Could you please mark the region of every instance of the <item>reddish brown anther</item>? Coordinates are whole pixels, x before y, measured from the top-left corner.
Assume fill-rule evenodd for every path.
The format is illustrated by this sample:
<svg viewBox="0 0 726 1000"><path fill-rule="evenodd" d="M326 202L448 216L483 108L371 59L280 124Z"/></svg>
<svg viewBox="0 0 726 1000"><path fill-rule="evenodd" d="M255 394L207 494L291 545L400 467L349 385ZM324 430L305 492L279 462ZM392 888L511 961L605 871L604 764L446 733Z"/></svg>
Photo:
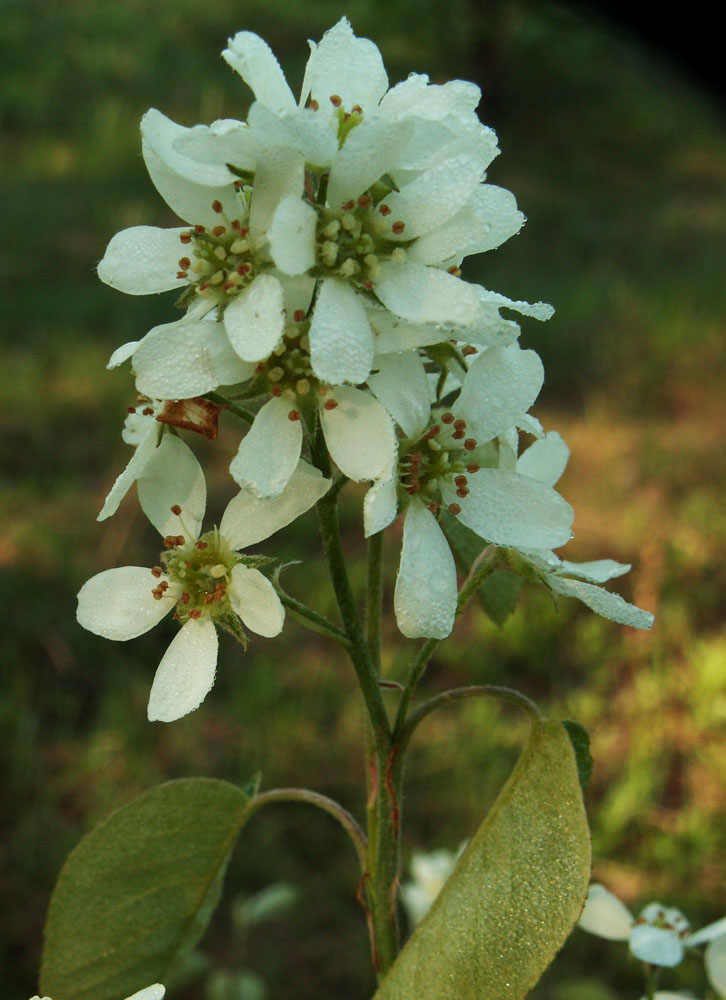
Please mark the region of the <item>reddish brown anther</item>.
<svg viewBox="0 0 726 1000"><path fill-rule="evenodd" d="M164 592L169 588L169 584L167 580L162 580L159 584L157 589L162 590L160 591Z"/></svg>
<svg viewBox="0 0 726 1000"><path fill-rule="evenodd" d="M455 503L448 504L448 509L451 514L455 516L461 513L461 508L459 504Z"/></svg>
<svg viewBox="0 0 726 1000"><path fill-rule="evenodd" d="M243 262L238 265L236 269L237 273L243 276L249 272L250 268L249 264Z"/></svg>
<svg viewBox="0 0 726 1000"><path fill-rule="evenodd" d="M241 224L238 219L233 219L230 224L232 229L238 232L239 232L241 225Z"/></svg>
<svg viewBox="0 0 726 1000"><path fill-rule="evenodd" d="M194 608L194 609L189 610L188 614L190 618L195 619L195 620L200 618L202 613L201 609Z"/></svg>
<svg viewBox="0 0 726 1000"><path fill-rule="evenodd" d="M161 577L163 572L162 568L158 566L154 566L151 570L152 575L157 578Z"/></svg>
<svg viewBox="0 0 726 1000"><path fill-rule="evenodd" d="M464 441L464 448L467 450L474 450L477 446L476 440L472 438L469 438Z"/></svg>
<svg viewBox="0 0 726 1000"><path fill-rule="evenodd" d="M305 310L301 309L294 310L293 316L294 322L299 323L303 322L305 318Z"/></svg>
<svg viewBox="0 0 726 1000"><path fill-rule="evenodd" d="M450 412L445 412L441 417L441 422L447 425L453 423L454 419L454 414Z"/></svg>
<svg viewBox="0 0 726 1000"><path fill-rule="evenodd" d="M454 427L457 431L466 428L466 420L459 418L454 421Z"/></svg>
<svg viewBox="0 0 726 1000"><path fill-rule="evenodd" d="M342 104L342 99L338 94L330 96L330 100L334 107L339 108Z"/></svg>
<svg viewBox="0 0 726 1000"><path fill-rule="evenodd" d="M448 273L456 277L461 277L461 269L457 266L453 266L447 269Z"/></svg>
<svg viewBox="0 0 726 1000"><path fill-rule="evenodd" d="M147 406L142 411L142 415L150 416L154 414L154 410L153 407Z"/></svg>
<svg viewBox="0 0 726 1000"><path fill-rule="evenodd" d="M372 200L371 196L366 192L359 196L357 200L358 204L362 207L366 207L370 205Z"/></svg>
<svg viewBox="0 0 726 1000"><path fill-rule="evenodd" d="M316 111L319 109L319 104L315 99L311 99L309 103L309 106L311 110Z"/></svg>
<svg viewBox="0 0 726 1000"><path fill-rule="evenodd" d="M204 281L206 282L201 282L198 286L199 291L204 291L210 287L212 282L208 281Z"/></svg>
<svg viewBox="0 0 726 1000"><path fill-rule="evenodd" d="M190 258L186 257L182 257L178 262L178 266L183 270L187 270L191 267L191 262Z"/></svg>
<svg viewBox="0 0 726 1000"><path fill-rule="evenodd" d="M206 230L204 226L200 224L198 224L194 226L194 232L198 234L199 235L204 234Z"/></svg>
<svg viewBox="0 0 726 1000"><path fill-rule="evenodd" d="M351 112L354 112L359 114L363 114L363 110L361 106L357 104L356 104L351 108Z"/></svg>
<svg viewBox="0 0 726 1000"><path fill-rule="evenodd" d="M477 353L477 348L471 345L468 345L463 348L461 352L463 356L469 356Z"/></svg>
<svg viewBox="0 0 726 1000"><path fill-rule="evenodd" d="M222 288L225 292L229 292L236 288L237 286L236 282L228 281L223 284Z"/></svg>
<svg viewBox="0 0 726 1000"><path fill-rule="evenodd" d="M468 495L469 491L466 487L461 487L456 490L457 494L460 498L464 498Z"/></svg>
<svg viewBox="0 0 726 1000"><path fill-rule="evenodd" d="M188 272L186 271L177 271L176 274L177 279L187 279L188 277Z"/></svg>
<svg viewBox="0 0 726 1000"><path fill-rule="evenodd" d="M397 235L403 234L405 227L405 222L398 220L392 224L392 232Z"/></svg>
<svg viewBox="0 0 726 1000"><path fill-rule="evenodd" d="M218 225L212 229L212 232L215 237L219 237L226 232L226 227L222 225Z"/></svg>
<svg viewBox="0 0 726 1000"><path fill-rule="evenodd" d="M214 212L219 214L222 213L223 209L222 203L219 200L215 200L212 204L212 208Z"/></svg>
<svg viewBox="0 0 726 1000"><path fill-rule="evenodd" d="M270 391L272 395L278 398L282 396L282 390L280 386L275 384L271 387Z"/></svg>
<svg viewBox="0 0 726 1000"><path fill-rule="evenodd" d="M362 282L362 283L365 288L371 292L374 288L374 282L368 279Z"/></svg>
<svg viewBox="0 0 726 1000"><path fill-rule="evenodd" d="M330 398L325 401L323 405L324 409L329 411L335 409L339 404L334 398Z"/></svg>
<svg viewBox="0 0 726 1000"><path fill-rule="evenodd" d="M207 548L208 547L208 543L200 540L195 543L195 547L199 549L199 550L203 550Z"/></svg>
<svg viewBox="0 0 726 1000"><path fill-rule="evenodd" d="M181 514L182 510L181 506L177 504L173 504L170 509L173 514L177 516Z"/></svg>
<svg viewBox="0 0 726 1000"><path fill-rule="evenodd" d="M191 244L192 236L190 232L182 232L179 237L181 242L184 244Z"/></svg>
<svg viewBox="0 0 726 1000"><path fill-rule="evenodd" d="M454 478L454 482L458 488L459 487L466 486L468 481L466 476L462 475L458 475Z"/></svg>
<svg viewBox="0 0 726 1000"><path fill-rule="evenodd" d="M293 422L298 421L302 418L300 412L294 409L291 409L288 414L288 419Z"/></svg>
<svg viewBox="0 0 726 1000"><path fill-rule="evenodd" d="M127 407L127 412L130 414L135 414L136 412L136 408L131 406Z"/></svg>
<svg viewBox="0 0 726 1000"><path fill-rule="evenodd" d="M188 592L183 592L181 598L182 604L187 605L190 601L190 596Z"/></svg>
<svg viewBox="0 0 726 1000"><path fill-rule="evenodd" d="M467 463L466 469L468 473L473 474L479 471L480 467L478 463L474 462Z"/></svg>
<svg viewBox="0 0 726 1000"><path fill-rule="evenodd" d="M347 211L352 210L355 206L355 202L352 198L341 205L342 210Z"/></svg>
<svg viewBox="0 0 726 1000"><path fill-rule="evenodd" d="M438 513L440 509L440 504L435 501L431 501L428 505L428 509L434 514Z"/></svg>
<svg viewBox="0 0 726 1000"><path fill-rule="evenodd" d="M381 204L377 207L382 216L388 216L391 212L391 208L385 204Z"/></svg>
<svg viewBox="0 0 726 1000"><path fill-rule="evenodd" d="M461 429L453 431L452 438L456 440L462 440L465 436L465 430Z"/></svg>
<svg viewBox="0 0 726 1000"><path fill-rule="evenodd" d="M435 424L423 435L424 438L429 440L433 438L439 434L441 429L439 425Z"/></svg>
<svg viewBox="0 0 726 1000"><path fill-rule="evenodd" d="M161 592L155 589L154 588L151 592L155 600L161 600L162 596L162 592Z"/></svg>

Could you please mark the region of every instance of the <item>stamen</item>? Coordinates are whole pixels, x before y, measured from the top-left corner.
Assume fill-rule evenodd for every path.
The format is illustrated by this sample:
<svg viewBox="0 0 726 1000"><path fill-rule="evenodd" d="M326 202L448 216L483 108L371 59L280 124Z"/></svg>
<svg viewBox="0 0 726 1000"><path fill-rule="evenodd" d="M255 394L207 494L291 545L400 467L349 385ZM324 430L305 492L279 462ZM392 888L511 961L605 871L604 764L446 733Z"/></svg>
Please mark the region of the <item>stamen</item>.
<svg viewBox="0 0 726 1000"><path fill-rule="evenodd" d="M480 467L478 463L472 462L467 464L466 469L471 475L479 471Z"/></svg>
<svg viewBox="0 0 726 1000"><path fill-rule="evenodd" d="M222 203L218 200L215 200L212 204L212 208L214 212L218 214L222 213L223 209Z"/></svg>
<svg viewBox="0 0 726 1000"><path fill-rule="evenodd" d="M180 240L183 244L187 244L191 243L192 237L191 233L187 232L184 232L179 235Z"/></svg>
<svg viewBox="0 0 726 1000"><path fill-rule="evenodd" d="M461 487L456 491L458 497L462 498L466 497L469 493L469 490L465 487Z"/></svg>
<svg viewBox="0 0 726 1000"><path fill-rule="evenodd" d="M477 446L476 440L472 438L469 438L464 441L464 448L467 450L474 450Z"/></svg>
<svg viewBox="0 0 726 1000"><path fill-rule="evenodd" d="M194 226L194 232L200 235L205 234L206 230L204 226L200 224L198 224Z"/></svg>
<svg viewBox="0 0 726 1000"><path fill-rule="evenodd" d="M301 419L300 411L293 409L288 412L288 419L293 422L298 421Z"/></svg>
<svg viewBox="0 0 726 1000"><path fill-rule="evenodd" d="M455 503L448 504L448 509L451 514L455 516L460 514L461 508L459 504Z"/></svg>
<svg viewBox="0 0 726 1000"><path fill-rule="evenodd" d="M223 235L226 231L226 227L221 225L213 227L212 232L215 237L219 237Z"/></svg>
<svg viewBox="0 0 726 1000"><path fill-rule="evenodd" d="M367 192L360 195L357 200L358 204L362 207L366 207L371 204L372 200L371 196Z"/></svg>
<svg viewBox="0 0 726 1000"><path fill-rule="evenodd" d="M154 566L151 570L152 575L157 578L161 577L163 572L162 568L158 566Z"/></svg>
<svg viewBox="0 0 726 1000"><path fill-rule="evenodd" d="M378 207L380 214L384 216L391 214L391 209L388 205L384 204L380 204Z"/></svg>
<svg viewBox="0 0 726 1000"><path fill-rule="evenodd" d="M186 257L182 257L178 262L179 267L183 270L188 270L191 266L191 262L190 258Z"/></svg>
<svg viewBox="0 0 726 1000"><path fill-rule="evenodd" d="M190 609L188 613L189 617L196 620L200 618L202 613L201 609Z"/></svg>
<svg viewBox="0 0 726 1000"><path fill-rule="evenodd" d="M354 112L358 114L363 114L363 110L361 106L357 104L351 108L351 112Z"/></svg>
<svg viewBox="0 0 726 1000"><path fill-rule="evenodd" d="M171 506L170 510L174 515L178 516L182 513L182 509L180 505L176 504Z"/></svg>
<svg viewBox="0 0 726 1000"><path fill-rule="evenodd" d="M293 318L296 323L300 323L304 321L305 317L305 310L301 309L296 309L293 314Z"/></svg>
<svg viewBox="0 0 726 1000"><path fill-rule="evenodd" d="M330 100L334 107L339 108L342 104L342 99L338 94L330 96Z"/></svg>
<svg viewBox="0 0 726 1000"><path fill-rule="evenodd" d="M466 421L460 418L454 421L454 426L455 430L461 430L466 428Z"/></svg>
<svg viewBox="0 0 726 1000"><path fill-rule="evenodd" d="M440 419L441 419L442 423L447 424L447 425L453 423L454 419L454 416L452 412L447 412L442 415Z"/></svg>
<svg viewBox="0 0 726 1000"><path fill-rule="evenodd" d="M182 594L181 601L182 599L182 604L187 605L190 601L190 596L188 592L183 592Z"/></svg>
<svg viewBox="0 0 726 1000"><path fill-rule="evenodd" d="M352 198L351 200L347 201L340 206L343 211L351 211L355 206L355 202Z"/></svg>
<svg viewBox="0 0 726 1000"><path fill-rule="evenodd" d="M195 543L195 547L200 550L204 550L208 547L208 543L200 540Z"/></svg>
<svg viewBox="0 0 726 1000"><path fill-rule="evenodd" d="M339 404L334 398L330 398L325 401L323 405L323 408L329 411L335 409Z"/></svg>
<svg viewBox="0 0 726 1000"><path fill-rule="evenodd" d="M461 352L463 356L469 356L473 354L476 354L478 349L472 345L468 345L463 348Z"/></svg>
<svg viewBox="0 0 726 1000"><path fill-rule="evenodd" d="M279 385L275 384L271 388L271 394L276 397L282 397L282 389Z"/></svg>
<svg viewBox="0 0 726 1000"><path fill-rule="evenodd" d="M152 407L145 407L142 411L142 415L150 416L154 414L154 411Z"/></svg>
<svg viewBox="0 0 726 1000"><path fill-rule="evenodd" d="M467 485L468 481L465 475L459 475L454 478L454 482L457 487L462 487Z"/></svg>
<svg viewBox="0 0 726 1000"><path fill-rule="evenodd" d="M130 414L135 414L136 412L136 408L134 407L129 406L128 408L127 406L127 412Z"/></svg>
<svg viewBox="0 0 726 1000"><path fill-rule="evenodd" d="M399 235L403 233L405 228L405 223L399 220L393 223L391 228L394 234Z"/></svg>
<svg viewBox="0 0 726 1000"><path fill-rule="evenodd" d="M319 108L319 103L314 99L313 99L309 102L309 106L313 111L317 111Z"/></svg>
<svg viewBox="0 0 726 1000"><path fill-rule="evenodd" d="M422 436L426 439L430 440L434 437L439 434L441 429L439 425L435 424Z"/></svg>
<svg viewBox="0 0 726 1000"><path fill-rule="evenodd" d="M434 514L438 513L440 509L440 504L435 501L431 501L428 505L428 509Z"/></svg>

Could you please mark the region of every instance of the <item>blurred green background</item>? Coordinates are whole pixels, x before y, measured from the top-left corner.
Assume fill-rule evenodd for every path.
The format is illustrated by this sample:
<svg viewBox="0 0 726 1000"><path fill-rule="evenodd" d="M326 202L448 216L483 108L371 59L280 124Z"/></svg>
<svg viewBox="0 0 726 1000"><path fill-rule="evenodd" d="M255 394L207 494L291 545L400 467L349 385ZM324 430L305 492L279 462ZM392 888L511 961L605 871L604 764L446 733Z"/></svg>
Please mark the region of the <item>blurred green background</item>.
<svg viewBox="0 0 726 1000"><path fill-rule="evenodd" d="M290 622L280 640L255 640L246 656L223 638L218 680L203 709L174 725L147 724L145 706L153 671L173 631L170 623L124 646L96 638L76 626L74 594L88 576L116 564L149 564L159 544L130 496L112 521L94 522L110 483L129 457L119 429L135 393L127 372L103 368L112 348L173 317L169 296L133 300L100 284L93 270L113 232L131 224L176 224L144 174L138 120L153 105L184 125L245 115L250 93L218 56L228 36L243 28L261 33L278 55L295 91L301 83L307 45L346 12L357 32L378 42L393 83L415 69L440 82L457 75L482 85L481 117L498 131L502 151L488 178L514 191L530 221L522 234L470 265L466 275L514 298L552 301L558 312L546 326L526 321L521 342L540 351L548 376L536 414L568 439L573 457L560 487L578 513L569 558L611 557L635 564L620 592L658 615L648 636L603 621L572 601L554 609L544 592L529 591L502 630L473 609L438 654L424 684L427 693L473 681L518 686L556 717L579 719L591 732L596 767L588 793L597 875L634 907L654 897L683 908L697 926L726 913L726 636L723 629L726 535L722 406L726 157L722 120L712 101L659 58L583 9L524 0L353 0L349 3L103 0L2 0L1 188L3 315L0 419L3 433L0 557L4 614L0 723L4 752L1 822L0 975L6 996L24 998L35 992L45 906L63 859L90 825L159 780L197 774L245 780L259 768L266 786L303 784L332 795L360 815L362 802L361 713L350 669L332 646ZM216 969L262 975L274 999L367 998L373 987L353 854L330 819L297 805L261 813L244 834L230 870L227 895L203 947ZM405 851L458 845L473 830L511 767L524 735L521 720L504 709L472 703L437 714L423 728L409 763ZM576 931L534 995L542 1000L610 1000L642 994L638 968L619 948ZM287 572L287 588L332 615L311 516L275 538L264 550L306 563ZM243 898L280 879L296 884L300 902L241 938L233 917ZM239 432L229 420L216 447L190 442L210 470L210 518L218 517L231 492L226 466ZM346 545L361 571L360 491L353 490L344 511ZM240 1000L225 978L202 976L174 996ZM412 651L388 621L386 670L400 679ZM702 969L693 957L667 981L703 993ZM388 551L390 598L399 540L394 530Z"/></svg>

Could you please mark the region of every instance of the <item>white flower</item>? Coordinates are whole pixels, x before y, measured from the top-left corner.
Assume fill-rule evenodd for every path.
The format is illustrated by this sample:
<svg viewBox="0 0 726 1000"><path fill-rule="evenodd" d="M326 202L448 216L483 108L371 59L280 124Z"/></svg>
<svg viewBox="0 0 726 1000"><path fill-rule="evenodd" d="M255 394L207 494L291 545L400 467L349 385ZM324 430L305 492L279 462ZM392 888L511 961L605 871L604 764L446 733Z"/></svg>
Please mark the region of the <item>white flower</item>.
<svg viewBox="0 0 726 1000"><path fill-rule="evenodd" d="M576 564L562 559L551 551L519 548L519 553L536 572L538 579L556 594L576 598L600 615L618 623L641 629L651 629L654 619L654 615L629 603L617 594L604 589L601 585L628 572L631 566L606 559ZM557 432L550 432L530 446L516 461L517 472L553 487L564 471L570 450Z"/></svg>
<svg viewBox="0 0 726 1000"><path fill-rule="evenodd" d="M245 640L243 625L261 636L275 636L282 630L285 612L270 581L255 568L255 558L241 556L238 550L268 537L312 506L326 491L330 482L301 461L285 492L272 500L261 500L243 490L228 504L219 528L199 536L205 501L185 507L174 492L177 481L161 476L141 498L144 511L163 536L166 549L161 558L162 565L153 568L127 567L107 570L90 579L79 592L77 617L81 625L98 635L115 640L128 640L146 632L174 608L182 627L162 659L153 682L148 709L150 720L173 721L198 708L214 682L218 645L216 625Z"/></svg>
<svg viewBox="0 0 726 1000"><path fill-rule="evenodd" d="M690 933L690 923L678 909L664 907L659 903L654 902L647 905L636 920L626 906L612 893L599 883L590 886L585 906L578 925L586 931L609 940L628 941L629 948L635 957L648 964L665 967L674 967L682 961L687 947L692 948L708 941L705 957L706 969L712 984L722 996L726 996L726 917L694 933Z"/></svg>
<svg viewBox="0 0 726 1000"><path fill-rule="evenodd" d="M456 852L443 848L427 853L414 851L410 865L412 880L401 885L401 899L413 927L419 924L428 911L454 869L466 845L464 841Z"/></svg>
<svg viewBox="0 0 726 1000"><path fill-rule="evenodd" d="M499 466L497 437L522 420L538 394L544 377L541 362L535 353L512 346L488 349L478 356L466 374L458 399L448 408L431 413L428 377L421 360L414 351L376 358L377 372L368 380L372 390L395 417L407 438L399 443L398 464L368 492L365 502L366 535L382 530L406 507L402 551L394 601L398 626L406 637L446 637L453 625L458 600L455 561L436 517L443 506L486 541L505 546L535 547L564 544L570 537L572 509L550 486Z"/></svg>
<svg viewBox="0 0 726 1000"><path fill-rule="evenodd" d="M160 984L154 984L135 993L131 996L126 998L126 1000L163 1000L165 993L165 987ZM37 995L30 1000L52 1000L48 997L40 997Z"/></svg>

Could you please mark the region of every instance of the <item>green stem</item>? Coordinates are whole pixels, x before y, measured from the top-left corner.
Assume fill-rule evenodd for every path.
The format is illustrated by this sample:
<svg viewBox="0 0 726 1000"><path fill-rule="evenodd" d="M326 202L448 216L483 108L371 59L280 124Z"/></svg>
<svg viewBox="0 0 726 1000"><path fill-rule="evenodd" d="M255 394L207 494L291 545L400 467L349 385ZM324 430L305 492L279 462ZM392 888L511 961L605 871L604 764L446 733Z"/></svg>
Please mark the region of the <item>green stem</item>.
<svg viewBox="0 0 726 1000"><path fill-rule="evenodd" d="M236 415L248 423L252 424L255 418L255 413L240 406L232 400L217 392L209 392L203 395L206 398L229 410Z"/></svg>
<svg viewBox="0 0 726 1000"><path fill-rule="evenodd" d="M305 789L287 788L270 790L256 795L249 803L246 808L246 812L251 816L268 803L297 801L313 805L325 811L336 819L349 836L358 856L362 875L366 871L368 848L366 837L356 820L351 814L336 802L325 795Z"/></svg>
<svg viewBox="0 0 726 1000"><path fill-rule="evenodd" d="M346 648L350 648L350 642L343 632L334 625L326 618L303 603L287 594L281 590L277 589L278 596L282 604L304 621L300 622L314 631L328 635Z"/></svg>
<svg viewBox="0 0 726 1000"><path fill-rule="evenodd" d="M366 627L369 655L376 673L380 676L381 670L381 628L382 606L383 576L383 531L371 535L368 540L368 562L366 616Z"/></svg>
<svg viewBox="0 0 726 1000"><path fill-rule="evenodd" d="M410 667L399 706L394 726L394 738L397 739L406 719L411 699L433 653L441 640L435 639L428 639L420 648Z"/></svg>

